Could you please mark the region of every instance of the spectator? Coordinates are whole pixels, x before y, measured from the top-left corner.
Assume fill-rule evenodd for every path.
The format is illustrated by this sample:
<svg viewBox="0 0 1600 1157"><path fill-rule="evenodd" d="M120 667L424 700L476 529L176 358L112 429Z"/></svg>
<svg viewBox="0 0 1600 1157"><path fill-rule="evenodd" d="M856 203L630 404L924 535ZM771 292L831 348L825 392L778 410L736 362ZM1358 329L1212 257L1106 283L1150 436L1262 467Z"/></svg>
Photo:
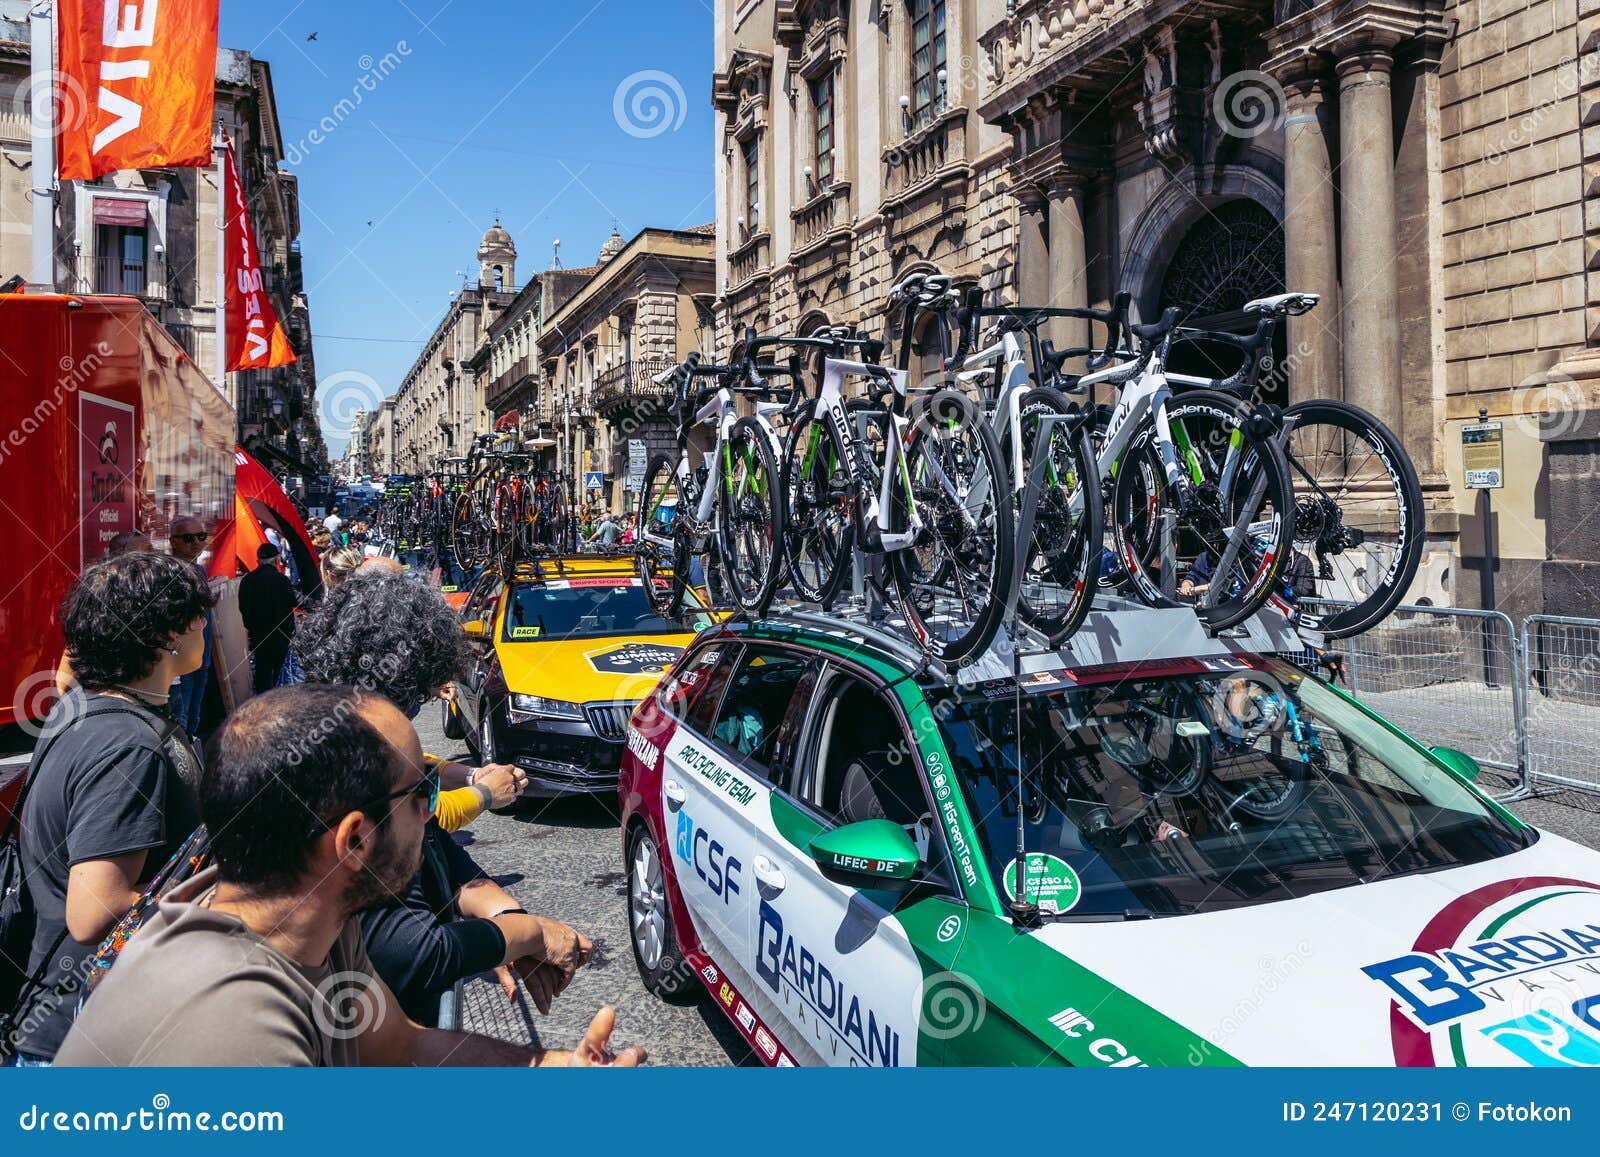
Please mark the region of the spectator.
<svg viewBox="0 0 1600 1157"><path fill-rule="evenodd" d="M268 542L257 548L258 566L239 581L239 607L248 634L253 672L253 691L258 694L275 686L294 631L294 613L299 601L294 588L278 568L279 551Z"/></svg>
<svg viewBox="0 0 1600 1157"><path fill-rule="evenodd" d="M37 917L27 968L41 978L19 1007L16 1065L48 1064L68 1030L81 986L81 965L158 870L199 824L192 792L200 764L178 726L163 716L174 679L195 669L201 661L206 610L212 605L212 594L193 567L164 555L135 553L93 564L66 596L60 612L67 653L79 684L58 702L47 719L34 754L34 780L20 826L24 872Z"/></svg>
<svg viewBox="0 0 1600 1157"><path fill-rule="evenodd" d="M340 543L344 541L341 536L341 529L343 525L343 519L335 512L330 512L323 520L323 525L333 542Z"/></svg>
<svg viewBox="0 0 1600 1157"><path fill-rule="evenodd" d="M633 545L636 541L636 519L634 514L630 512L624 515L620 542L624 545Z"/></svg>
<svg viewBox="0 0 1600 1157"><path fill-rule="evenodd" d="M181 678L173 690L172 715L192 739L199 734L201 715L210 673L213 644L213 624L211 612L207 611L204 638L205 646L200 667ZM172 556L193 566L203 581L207 581L206 572L199 562L209 536L202 521L192 516L183 516L173 522L170 536Z"/></svg>
<svg viewBox="0 0 1600 1157"><path fill-rule="evenodd" d="M589 941L562 923L526 914L511 895L490 881L448 835L489 806L509 803L526 783L526 772L503 764L472 770L440 760L442 779L469 787L440 794L435 821L427 830L422 870L395 899L362 915L371 960L414 1020L431 1024L439 996L461 979L493 968L511 997L519 973L538 1007L545 1011L588 956ZM438 593L407 573L367 566L335 587L302 623L294 644L309 682L356 683L385 697L410 717L459 675L468 653L458 619Z"/></svg>
<svg viewBox="0 0 1600 1157"><path fill-rule="evenodd" d="M155 549L149 535L137 530L125 530L114 535L107 545L106 557L113 558L132 553L151 553Z"/></svg>
<svg viewBox="0 0 1600 1157"><path fill-rule="evenodd" d="M598 545L605 549L615 546L622 537L622 528L615 520L610 512L606 511L601 513L600 520L587 540L588 545Z"/></svg>
<svg viewBox="0 0 1600 1157"><path fill-rule="evenodd" d="M403 1015L389 986L372 971L356 916L403 885L417 869L435 776L425 766L416 733L391 704L351 688L302 686L274 691L242 705L221 730L216 761L201 781L200 807L212 839L214 865L168 894L106 975L58 1054L62 1065L263 1066L539 1064L637 1064L645 1058L641 1049L607 1051L614 1014L601 1008L576 1051L527 1049L481 1036L423 1028Z"/></svg>
<svg viewBox="0 0 1600 1157"><path fill-rule="evenodd" d="M327 551L322 557L321 568L325 594L340 583L362 565L365 557L358 548L347 546L337 546Z"/></svg>

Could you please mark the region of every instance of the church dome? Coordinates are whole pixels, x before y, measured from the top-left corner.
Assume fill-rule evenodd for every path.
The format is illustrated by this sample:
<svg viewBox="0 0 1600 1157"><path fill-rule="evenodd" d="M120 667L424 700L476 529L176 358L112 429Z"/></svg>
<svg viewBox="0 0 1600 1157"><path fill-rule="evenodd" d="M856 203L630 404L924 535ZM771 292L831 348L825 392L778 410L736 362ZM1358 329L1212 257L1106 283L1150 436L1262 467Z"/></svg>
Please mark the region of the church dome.
<svg viewBox="0 0 1600 1157"><path fill-rule="evenodd" d="M603 244L598 255L597 264L603 265L617 255L625 246L625 242L615 227L610 235Z"/></svg>

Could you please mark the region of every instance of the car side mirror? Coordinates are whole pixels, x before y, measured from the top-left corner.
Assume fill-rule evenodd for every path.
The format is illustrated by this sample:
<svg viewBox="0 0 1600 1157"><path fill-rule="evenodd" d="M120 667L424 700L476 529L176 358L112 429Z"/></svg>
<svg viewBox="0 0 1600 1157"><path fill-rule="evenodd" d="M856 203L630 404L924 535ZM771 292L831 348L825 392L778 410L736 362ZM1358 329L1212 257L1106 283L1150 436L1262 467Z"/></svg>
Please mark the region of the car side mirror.
<svg viewBox="0 0 1600 1157"><path fill-rule="evenodd" d="M1431 747L1431 754L1449 769L1469 782L1476 782L1481 774L1481 767L1475 758L1457 749L1441 746Z"/></svg>
<svg viewBox="0 0 1600 1157"><path fill-rule="evenodd" d="M471 620L463 623L463 630L468 639L481 642L487 637L487 624L481 620Z"/></svg>
<svg viewBox="0 0 1600 1157"><path fill-rule="evenodd" d="M820 834L811 840L810 851L821 872L827 879L848 887L875 889L901 889L907 886L916 873L921 861L916 845L902 827L885 819L870 819L845 825Z"/></svg>

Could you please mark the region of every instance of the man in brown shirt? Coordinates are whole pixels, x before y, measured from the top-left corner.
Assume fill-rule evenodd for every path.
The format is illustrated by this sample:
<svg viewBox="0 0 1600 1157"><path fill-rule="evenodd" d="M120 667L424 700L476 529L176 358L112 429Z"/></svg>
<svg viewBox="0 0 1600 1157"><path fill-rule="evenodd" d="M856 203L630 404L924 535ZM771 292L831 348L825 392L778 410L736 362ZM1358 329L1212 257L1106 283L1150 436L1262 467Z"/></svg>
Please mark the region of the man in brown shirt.
<svg viewBox="0 0 1600 1157"><path fill-rule="evenodd" d="M231 716L221 733L217 757L201 776L200 810L212 838L214 866L165 897L87 1003L56 1056L56 1065L227 1066L298 1065L636 1065L644 1059L643 1049L608 1050L614 1013L603 1007L575 1050L532 1050L478 1035L422 1028L405 1016L390 989L370 970L355 914L403 890L418 868L423 831L438 787L410 722L387 700L347 687L308 684L278 689L249 701Z"/></svg>

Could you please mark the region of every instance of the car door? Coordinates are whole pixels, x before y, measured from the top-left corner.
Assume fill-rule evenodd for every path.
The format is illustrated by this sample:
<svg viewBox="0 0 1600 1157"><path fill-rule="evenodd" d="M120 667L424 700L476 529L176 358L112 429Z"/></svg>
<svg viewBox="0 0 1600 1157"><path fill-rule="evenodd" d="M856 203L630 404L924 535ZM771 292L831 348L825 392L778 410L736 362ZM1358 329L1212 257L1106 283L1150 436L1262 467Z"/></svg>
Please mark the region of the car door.
<svg viewBox="0 0 1600 1157"><path fill-rule="evenodd" d="M462 622L481 621L485 623L485 634L483 640L471 640L469 647L470 655L458 685L458 694L455 701L458 714L472 735L479 724L479 710L486 672L494 657L493 630L499 595L503 585L502 580L495 573L485 573L476 584L461 611Z"/></svg>
<svg viewBox="0 0 1600 1157"><path fill-rule="evenodd" d="M704 677L710 681L685 722L665 746L662 785L662 812L679 889L700 942L730 976L732 985L719 988L718 995L752 1040L760 1015L737 996L750 988L755 885L751 867L762 850L758 840L767 827L772 768L786 750L783 741L791 703L806 693L808 671L814 683L818 663L806 653L752 642L742 646Z"/></svg>
<svg viewBox="0 0 1600 1157"><path fill-rule="evenodd" d="M831 666L813 695L783 789L773 793L750 871L756 891L752 967L761 991L779 1010L785 1043L802 1062L840 1066L907 1066L939 1059L939 1024L924 1030L923 1008L933 1008L947 1028L981 1007L981 995L949 971L964 932L966 907L955 888L907 722L896 700L861 675ZM811 839L843 824L877 817L905 825L923 854L922 872L909 890L854 888L827 880L809 852Z"/></svg>

